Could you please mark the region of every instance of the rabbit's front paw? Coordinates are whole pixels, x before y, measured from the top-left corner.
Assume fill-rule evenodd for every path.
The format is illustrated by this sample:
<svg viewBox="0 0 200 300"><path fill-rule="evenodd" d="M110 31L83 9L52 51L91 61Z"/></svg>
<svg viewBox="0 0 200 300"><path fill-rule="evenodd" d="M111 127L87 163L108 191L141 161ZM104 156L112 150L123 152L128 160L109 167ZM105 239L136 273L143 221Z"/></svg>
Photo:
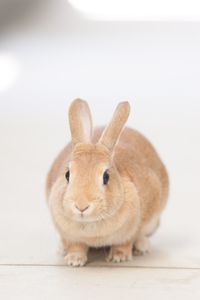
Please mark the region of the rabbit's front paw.
<svg viewBox="0 0 200 300"><path fill-rule="evenodd" d="M66 263L68 266L72 266L76 267L83 266L86 264L87 260L87 255L83 253L79 252L71 252L66 255L64 259L65 259Z"/></svg>
<svg viewBox="0 0 200 300"><path fill-rule="evenodd" d="M117 263L121 262L130 261L132 258L133 257L129 254L127 254L119 251L115 253L112 253L110 252L106 260L108 262L112 262Z"/></svg>
<svg viewBox="0 0 200 300"><path fill-rule="evenodd" d="M137 256L143 255L150 252L150 247L151 249L149 239L146 237L140 237L136 242L134 246L133 253L136 257Z"/></svg>
<svg viewBox="0 0 200 300"><path fill-rule="evenodd" d="M116 246L112 246L110 250L109 254L106 260L109 262L113 262L117 263L121 262L130 261L132 260L132 242L128 242L122 245Z"/></svg>

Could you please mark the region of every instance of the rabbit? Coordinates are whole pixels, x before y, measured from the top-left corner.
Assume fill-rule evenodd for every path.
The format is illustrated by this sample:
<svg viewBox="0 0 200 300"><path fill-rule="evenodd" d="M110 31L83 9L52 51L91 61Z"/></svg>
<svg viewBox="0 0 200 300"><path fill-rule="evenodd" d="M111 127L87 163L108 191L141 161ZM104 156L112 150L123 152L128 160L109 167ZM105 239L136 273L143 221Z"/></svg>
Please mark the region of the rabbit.
<svg viewBox="0 0 200 300"><path fill-rule="evenodd" d="M71 104L69 110L69 122L71 134L71 142L63 149L55 160L47 176L46 189L47 200L54 224L59 233L64 251L66 264L72 266L81 266L86 265L89 247L109 247L109 252L106 260L112 262L122 262L131 260L133 254L139 255L149 252L150 248L149 238L158 228L160 216L167 202L169 186L169 181L166 169L153 146L141 133L128 127L124 127L130 112L130 102L123 102L119 103L108 126L93 129L91 113L87 102L77 98Z"/></svg>

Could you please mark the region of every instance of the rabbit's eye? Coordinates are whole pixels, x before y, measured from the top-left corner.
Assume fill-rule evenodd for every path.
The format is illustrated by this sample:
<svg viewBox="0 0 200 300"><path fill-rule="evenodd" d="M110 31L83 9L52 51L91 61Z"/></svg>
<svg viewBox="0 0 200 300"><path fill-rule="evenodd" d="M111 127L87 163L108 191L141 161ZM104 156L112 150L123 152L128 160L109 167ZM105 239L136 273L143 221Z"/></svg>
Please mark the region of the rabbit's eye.
<svg viewBox="0 0 200 300"><path fill-rule="evenodd" d="M109 175L108 170L106 170L103 175L103 184L106 185L108 183L109 179Z"/></svg>
<svg viewBox="0 0 200 300"><path fill-rule="evenodd" d="M65 175L67 182L69 182L70 175L70 171L68 170Z"/></svg>

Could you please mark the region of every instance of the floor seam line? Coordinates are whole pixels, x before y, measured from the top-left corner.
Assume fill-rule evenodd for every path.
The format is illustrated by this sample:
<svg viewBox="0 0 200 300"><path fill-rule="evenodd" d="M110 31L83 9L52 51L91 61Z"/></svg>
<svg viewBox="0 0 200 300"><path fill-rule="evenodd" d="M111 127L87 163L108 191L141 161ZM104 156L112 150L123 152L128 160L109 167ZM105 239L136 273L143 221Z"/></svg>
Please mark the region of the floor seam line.
<svg viewBox="0 0 200 300"><path fill-rule="evenodd" d="M147 269L172 270L200 270L200 267L175 267L157 266L129 266L111 265L88 265L83 268L110 268L114 269L114 268L133 269ZM48 264L12 264L6 263L8 264L1 264L0 262L0 267L53 267L62 268L64 267L69 269L73 269L73 267L67 267L66 265Z"/></svg>

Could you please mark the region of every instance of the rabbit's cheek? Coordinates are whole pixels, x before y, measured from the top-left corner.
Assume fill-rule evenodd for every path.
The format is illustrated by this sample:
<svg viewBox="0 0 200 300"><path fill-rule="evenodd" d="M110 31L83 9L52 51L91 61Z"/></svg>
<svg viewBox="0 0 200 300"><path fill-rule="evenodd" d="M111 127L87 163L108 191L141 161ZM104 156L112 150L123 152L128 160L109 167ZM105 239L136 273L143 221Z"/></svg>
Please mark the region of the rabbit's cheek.
<svg viewBox="0 0 200 300"><path fill-rule="evenodd" d="M72 204L73 202L66 198L66 199L63 200L63 208L66 215L71 216L72 214Z"/></svg>

